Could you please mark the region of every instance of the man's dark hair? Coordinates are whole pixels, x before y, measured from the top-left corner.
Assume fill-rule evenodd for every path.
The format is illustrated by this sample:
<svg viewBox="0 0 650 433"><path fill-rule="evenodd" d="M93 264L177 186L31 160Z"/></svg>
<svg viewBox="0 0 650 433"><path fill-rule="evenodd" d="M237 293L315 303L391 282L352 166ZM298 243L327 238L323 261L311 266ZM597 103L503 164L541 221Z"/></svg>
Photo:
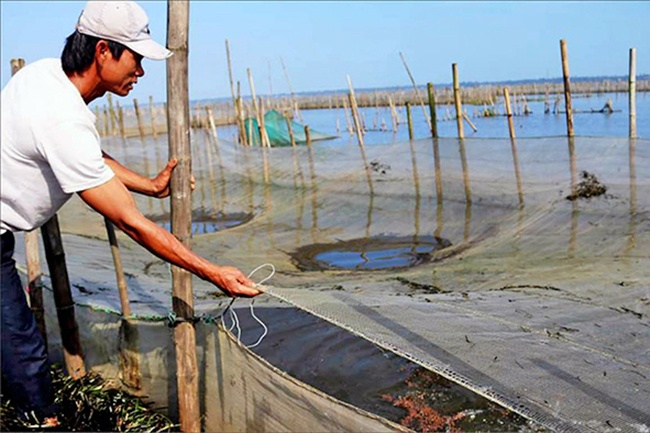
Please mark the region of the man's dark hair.
<svg viewBox="0 0 650 433"><path fill-rule="evenodd" d="M86 70L92 63L94 59L96 44L102 39L83 34L76 31L66 38L66 42L63 50L61 56L62 65L63 69L66 74L80 73ZM118 61L126 47L117 42L106 40L113 57Z"/></svg>

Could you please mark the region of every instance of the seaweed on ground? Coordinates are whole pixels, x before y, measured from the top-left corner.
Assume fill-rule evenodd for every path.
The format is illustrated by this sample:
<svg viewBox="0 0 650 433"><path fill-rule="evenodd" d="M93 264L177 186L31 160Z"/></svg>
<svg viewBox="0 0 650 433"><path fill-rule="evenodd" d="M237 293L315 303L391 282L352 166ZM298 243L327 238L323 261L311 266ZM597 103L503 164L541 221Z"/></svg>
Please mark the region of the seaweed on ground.
<svg viewBox="0 0 650 433"><path fill-rule="evenodd" d="M588 198L605 194L607 190L607 187L599 181L595 175L586 171L582 171L581 176L583 180L578 184L576 189L573 193L566 197L566 199L573 201L579 198Z"/></svg>
<svg viewBox="0 0 650 433"><path fill-rule="evenodd" d="M47 431L104 431L127 432L131 431L146 432L162 432L171 431L178 426L164 415L153 410L150 405L145 403L139 398L112 386L96 373L91 372L79 379L73 379L64 373L59 366L53 366L52 371L53 385L55 393L55 402L58 407L57 415L60 425ZM42 431L42 428L34 427L13 405L9 399L2 399L0 422L0 431Z"/></svg>

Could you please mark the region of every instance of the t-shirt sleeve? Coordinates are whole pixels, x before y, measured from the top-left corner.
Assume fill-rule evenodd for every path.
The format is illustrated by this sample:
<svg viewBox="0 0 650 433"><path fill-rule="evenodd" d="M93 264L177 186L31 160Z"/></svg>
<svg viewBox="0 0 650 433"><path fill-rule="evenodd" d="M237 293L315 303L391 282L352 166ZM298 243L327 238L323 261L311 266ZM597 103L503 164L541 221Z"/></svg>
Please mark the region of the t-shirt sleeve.
<svg viewBox="0 0 650 433"><path fill-rule="evenodd" d="M106 164L102 156L99 137L95 128L81 121L67 121L53 125L45 131L44 136L39 138L40 150L48 162L64 193L71 194L98 186L108 181L114 177L114 173Z"/></svg>

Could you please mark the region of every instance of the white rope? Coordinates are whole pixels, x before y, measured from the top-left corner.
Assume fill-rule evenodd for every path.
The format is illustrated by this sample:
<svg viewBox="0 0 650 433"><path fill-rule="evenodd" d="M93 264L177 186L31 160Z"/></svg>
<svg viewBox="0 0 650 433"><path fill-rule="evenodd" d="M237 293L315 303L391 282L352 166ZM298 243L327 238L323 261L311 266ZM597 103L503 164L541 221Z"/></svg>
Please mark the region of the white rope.
<svg viewBox="0 0 650 433"><path fill-rule="evenodd" d="M245 346L248 348L253 348L259 345L268 334L268 328L265 324L254 312L254 298L250 303L249 307L251 315L257 323L261 325L263 329L263 333L254 344ZM256 272L265 267L270 267L271 271L269 275L264 278L258 283L257 282L255 287L265 292L266 290L259 287L265 282L269 280L275 273L275 268L271 263L266 263L259 266L249 273L248 278L251 278ZM233 308L230 308L230 315L232 319L232 323L228 330L232 332L233 329L236 328L237 340L241 343L241 329L238 317ZM222 315L222 325L226 326Z"/></svg>

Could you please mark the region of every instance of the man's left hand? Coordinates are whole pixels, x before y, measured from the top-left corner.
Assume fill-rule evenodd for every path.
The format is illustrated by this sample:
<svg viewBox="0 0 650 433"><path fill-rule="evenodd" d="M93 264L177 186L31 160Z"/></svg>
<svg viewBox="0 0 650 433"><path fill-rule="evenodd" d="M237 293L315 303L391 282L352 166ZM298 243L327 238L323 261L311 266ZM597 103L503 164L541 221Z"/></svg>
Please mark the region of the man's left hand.
<svg viewBox="0 0 650 433"><path fill-rule="evenodd" d="M169 160L165 167L156 177L152 179L152 183L154 188L153 196L159 198L164 198L169 196L171 191L170 188L171 178L172 172L177 165L178 161L176 158ZM191 175L190 180L190 187L192 191L195 189L195 183L196 183L194 175Z"/></svg>

